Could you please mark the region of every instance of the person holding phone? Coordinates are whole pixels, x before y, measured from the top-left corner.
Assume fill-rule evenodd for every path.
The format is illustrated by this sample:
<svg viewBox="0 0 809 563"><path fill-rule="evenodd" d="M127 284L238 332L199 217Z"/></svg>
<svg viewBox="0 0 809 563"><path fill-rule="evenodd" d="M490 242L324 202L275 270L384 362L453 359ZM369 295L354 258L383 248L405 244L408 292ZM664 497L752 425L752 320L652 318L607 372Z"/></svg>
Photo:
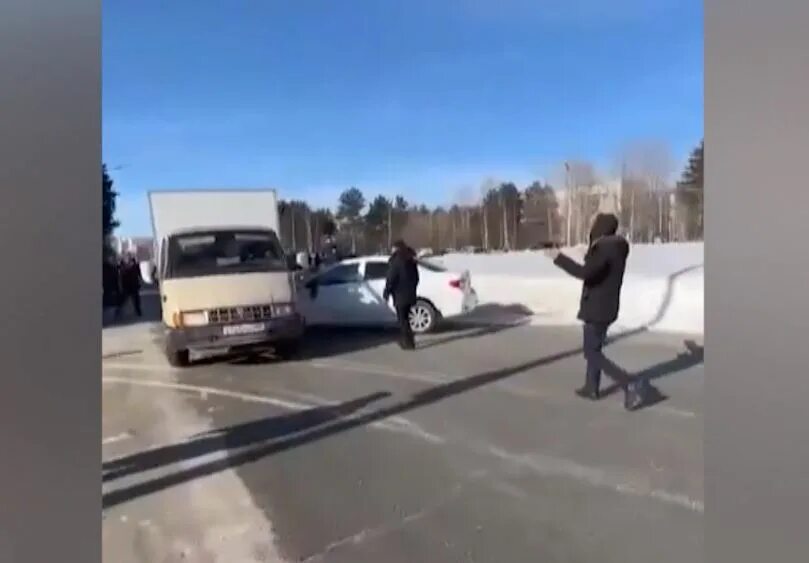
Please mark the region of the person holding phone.
<svg viewBox="0 0 809 563"><path fill-rule="evenodd" d="M583 351L587 366L584 386L576 391L579 396L593 400L598 400L603 361L602 349L605 343L608 329L618 318L620 307L620 297L624 274L629 251L629 243L624 237L617 234L619 224L618 219L614 214L599 213L594 219L589 236L589 245L582 265L556 249L546 249L545 254L560 268L583 282L578 317L583 323Z"/></svg>

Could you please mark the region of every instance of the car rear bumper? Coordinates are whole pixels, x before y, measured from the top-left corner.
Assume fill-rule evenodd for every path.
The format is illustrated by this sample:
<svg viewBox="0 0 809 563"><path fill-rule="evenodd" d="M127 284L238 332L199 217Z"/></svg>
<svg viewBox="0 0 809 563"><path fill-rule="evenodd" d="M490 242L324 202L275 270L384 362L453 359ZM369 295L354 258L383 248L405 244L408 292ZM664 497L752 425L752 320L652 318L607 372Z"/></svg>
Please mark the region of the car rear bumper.
<svg viewBox="0 0 809 563"><path fill-rule="evenodd" d="M169 350L197 350L233 348L258 348L271 345L280 341L293 341L302 338L304 330L303 318L298 314L265 320L260 323L234 323L176 329L170 328L166 330L166 345ZM260 330L239 333L235 329L249 325L258 325L262 325Z"/></svg>
<svg viewBox="0 0 809 563"><path fill-rule="evenodd" d="M479 302L478 296L474 289L470 288L469 292L465 297L463 301L462 308L462 314L470 313L478 306Z"/></svg>

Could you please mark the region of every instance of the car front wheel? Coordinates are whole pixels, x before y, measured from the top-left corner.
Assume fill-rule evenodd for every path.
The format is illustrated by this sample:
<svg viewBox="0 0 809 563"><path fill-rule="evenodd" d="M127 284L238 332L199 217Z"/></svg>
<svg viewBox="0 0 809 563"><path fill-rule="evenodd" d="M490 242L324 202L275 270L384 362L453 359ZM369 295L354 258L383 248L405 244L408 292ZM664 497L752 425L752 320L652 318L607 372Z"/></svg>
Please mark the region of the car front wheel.
<svg viewBox="0 0 809 563"><path fill-rule="evenodd" d="M423 334L431 332L436 326L438 319L438 313L433 305L426 301L419 299L411 309L409 315L409 320L412 331L416 334Z"/></svg>

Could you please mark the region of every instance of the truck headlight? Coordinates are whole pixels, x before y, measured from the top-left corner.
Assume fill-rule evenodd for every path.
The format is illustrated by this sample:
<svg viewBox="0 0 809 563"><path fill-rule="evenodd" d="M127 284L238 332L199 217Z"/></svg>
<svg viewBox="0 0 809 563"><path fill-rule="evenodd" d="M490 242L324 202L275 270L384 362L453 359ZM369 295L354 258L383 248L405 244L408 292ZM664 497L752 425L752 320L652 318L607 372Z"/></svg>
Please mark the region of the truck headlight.
<svg viewBox="0 0 809 563"><path fill-rule="evenodd" d="M287 303L283 304L273 304L272 309L273 316L289 316L295 313L295 309L292 303Z"/></svg>
<svg viewBox="0 0 809 563"><path fill-rule="evenodd" d="M203 326L208 324L208 320L207 313L203 311L198 311L196 312L185 312L181 314L182 325L194 327L195 326Z"/></svg>

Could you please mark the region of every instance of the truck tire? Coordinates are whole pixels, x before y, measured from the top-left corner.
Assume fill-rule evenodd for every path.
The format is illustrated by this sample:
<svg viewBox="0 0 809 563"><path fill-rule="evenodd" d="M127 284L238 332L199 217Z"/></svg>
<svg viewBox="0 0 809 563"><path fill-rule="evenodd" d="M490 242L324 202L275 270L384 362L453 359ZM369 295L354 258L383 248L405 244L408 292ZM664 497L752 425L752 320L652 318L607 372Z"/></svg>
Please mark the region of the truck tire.
<svg viewBox="0 0 809 563"><path fill-rule="evenodd" d="M277 342L273 347L273 350L276 356L283 360L290 360L296 357L299 353L301 344L300 340L286 340Z"/></svg>
<svg viewBox="0 0 809 563"><path fill-rule="evenodd" d="M169 363L172 367L187 367L190 363L190 357L189 350L172 350L166 349L166 356Z"/></svg>

